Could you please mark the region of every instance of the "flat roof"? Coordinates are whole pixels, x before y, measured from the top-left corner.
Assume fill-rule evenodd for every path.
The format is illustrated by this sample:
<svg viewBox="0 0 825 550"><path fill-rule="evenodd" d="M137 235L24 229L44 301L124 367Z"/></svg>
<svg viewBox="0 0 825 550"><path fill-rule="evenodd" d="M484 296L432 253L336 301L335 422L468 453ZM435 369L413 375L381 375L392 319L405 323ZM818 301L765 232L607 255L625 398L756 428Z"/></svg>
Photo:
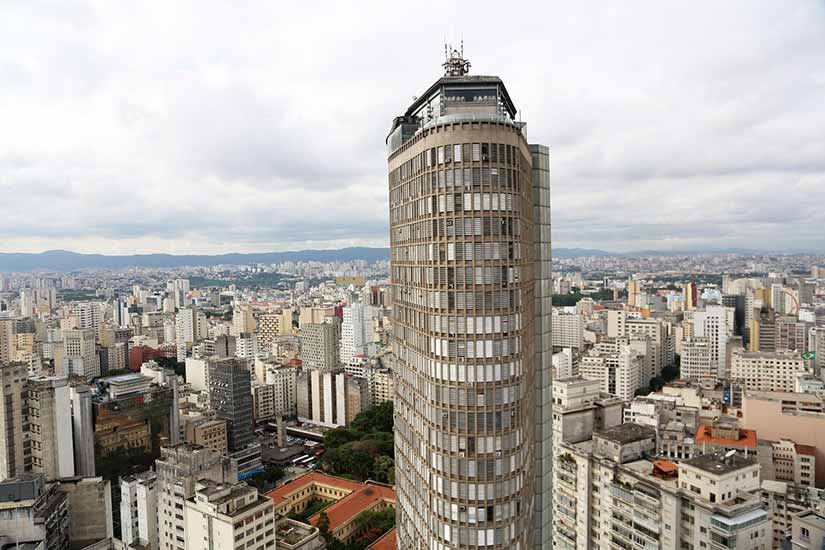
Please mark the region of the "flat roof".
<svg viewBox="0 0 825 550"><path fill-rule="evenodd" d="M825 515L819 512L812 510L808 510L797 514L796 517L805 522L809 524L817 525L820 529L825 529Z"/></svg>
<svg viewBox="0 0 825 550"><path fill-rule="evenodd" d="M602 431L596 432L594 436L618 443L623 444L650 438L655 438L656 434L655 429L635 423L625 423Z"/></svg>
<svg viewBox="0 0 825 550"><path fill-rule="evenodd" d="M721 451L698 456L687 460L682 461L682 465L690 466L712 474L720 475L736 471L756 464L756 459L746 458L737 453L728 452L728 453ZM729 453L732 453L731 456L725 456Z"/></svg>
<svg viewBox="0 0 825 550"><path fill-rule="evenodd" d="M695 438L697 443L708 443L721 446L732 447L738 447L756 449L757 445L757 436L756 431L745 429L738 429L740 436L738 440L716 437L712 437L712 426L708 425L700 425L697 431Z"/></svg>

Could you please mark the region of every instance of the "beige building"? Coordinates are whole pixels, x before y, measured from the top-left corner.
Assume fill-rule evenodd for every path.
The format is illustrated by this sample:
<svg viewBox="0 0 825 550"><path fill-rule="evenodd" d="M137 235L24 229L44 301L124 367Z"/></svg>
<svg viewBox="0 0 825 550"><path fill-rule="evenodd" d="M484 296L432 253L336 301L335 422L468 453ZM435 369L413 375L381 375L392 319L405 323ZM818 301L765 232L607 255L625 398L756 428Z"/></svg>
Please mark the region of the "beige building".
<svg viewBox="0 0 825 550"><path fill-rule="evenodd" d="M760 439L775 441L786 439L815 449L814 456L815 486L819 488L825 487L825 398L816 395L785 392L770 392L750 391L743 394L741 425L758 433Z"/></svg>
<svg viewBox="0 0 825 550"><path fill-rule="evenodd" d="M44 474L47 480L75 476L70 389L67 377L36 377L28 380L29 431L31 442L31 450L32 472Z"/></svg>
<svg viewBox="0 0 825 550"><path fill-rule="evenodd" d="M731 358L731 379L742 384L745 389L761 391L794 391L798 375L810 372L807 363L802 357L800 353L794 352L747 352L739 350L733 352Z"/></svg>
<svg viewBox="0 0 825 550"><path fill-rule="evenodd" d="M551 364L552 340L550 329L550 216L549 151L545 146L528 144L505 85L499 77L466 75L470 64L455 50L445 65L446 73L394 120L388 139L393 351L396 357L396 488L398 495L398 548L436 550L491 546L527 549L550 542L549 472L551 464L550 372L536 366ZM495 489L476 477L475 468L497 464Z"/></svg>
<svg viewBox="0 0 825 550"><path fill-rule="evenodd" d="M194 495L185 502L186 550L206 550L221 549L254 550L275 549L276 545L274 506L272 500L259 494L257 490L243 482L233 483L222 483L204 479L197 483Z"/></svg>
<svg viewBox="0 0 825 550"><path fill-rule="evenodd" d="M230 333L233 336L237 337L242 334L253 333L256 331L257 326L252 305L248 304L239 304L234 307L233 312L232 327Z"/></svg>
<svg viewBox="0 0 825 550"><path fill-rule="evenodd" d="M0 318L0 364L9 362L12 360L12 356L14 345L14 320L10 318Z"/></svg>
<svg viewBox="0 0 825 550"><path fill-rule="evenodd" d="M795 515L792 521L792 529L791 540L793 549L814 549L825 548L825 512L812 510L808 510Z"/></svg>
<svg viewBox="0 0 825 550"><path fill-rule="evenodd" d="M259 351L265 355L272 353L272 347L276 338L281 335L281 326L283 317L281 313L268 312L259 315L257 325L258 347Z"/></svg>
<svg viewBox="0 0 825 550"><path fill-rule="evenodd" d="M339 360L340 330L340 322L336 319L329 322L302 324L300 331L301 357L304 368L325 370L334 369L338 364Z"/></svg>
<svg viewBox="0 0 825 550"><path fill-rule="evenodd" d="M226 455L228 448L228 439L227 424L226 420L206 417L191 420L186 423L186 441L189 443L203 446Z"/></svg>
<svg viewBox="0 0 825 550"><path fill-rule="evenodd" d="M26 387L27 369L26 365L19 363L0 363L0 480L16 477L24 473L24 458L23 405L26 400Z"/></svg>

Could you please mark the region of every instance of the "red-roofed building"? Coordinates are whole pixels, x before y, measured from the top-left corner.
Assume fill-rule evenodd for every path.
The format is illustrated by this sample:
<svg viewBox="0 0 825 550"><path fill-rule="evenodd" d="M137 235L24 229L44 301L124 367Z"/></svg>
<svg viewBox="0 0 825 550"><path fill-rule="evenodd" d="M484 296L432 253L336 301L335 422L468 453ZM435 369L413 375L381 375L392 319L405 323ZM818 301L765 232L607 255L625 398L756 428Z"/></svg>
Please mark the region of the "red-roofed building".
<svg viewBox="0 0 825 550"><path fill-rule="evenodd" d="M267 494L273 501L276 513L283 516L304 511L311 500L319 500L325 502L337 502L364 484L314 471L305 474L271 491Z"/></svg>
<svg viewBox="0 0 825 550"><path fill-rule="evenodd" d="M393 528L368 546L367 546L365 550L395 550L397 547L397 543L396 536L397 532L395 528Z"/></svg>
<svg viewBox="0 0 825 550"><path fill-rule="evenodd" d="M368 511L379 512L388 508L395 508L396 500L395 492L392 487L371 482L367 482L358 489L337 502L329 506L309 519L310 524L317 526L322 514L326 514L329 520L329 532L336 538L342 542L347 543L354 539L363 535L366 531L368 526L358 519L361 514Z"/></svg>
<svg viewBox="0 0 825 550"><path fill-rule="evenodd" d="M320 472L309 472L267 493L273 501L276 513L283 516L304 511L311 501L321 501L331 503L320 512L309 518L309 524L317 526L323 512L329 520L329 532L336 538L345 543L364 534L368 527L356 519L364 512L369 511L376 512L395 507L396 499L395 491L391 486L370 482L361 483L346 479L328 475Z"/></svg>
<svg viewBox="0 0 825 550"><path fill-rule="evenodd" d="M718 451L725 451L734 450L748 456L757 452L757 435L754 430L742 429L728 423L716 423L711 425L702 425L698 428L695 439L696 454L706 454Z"/></svg>

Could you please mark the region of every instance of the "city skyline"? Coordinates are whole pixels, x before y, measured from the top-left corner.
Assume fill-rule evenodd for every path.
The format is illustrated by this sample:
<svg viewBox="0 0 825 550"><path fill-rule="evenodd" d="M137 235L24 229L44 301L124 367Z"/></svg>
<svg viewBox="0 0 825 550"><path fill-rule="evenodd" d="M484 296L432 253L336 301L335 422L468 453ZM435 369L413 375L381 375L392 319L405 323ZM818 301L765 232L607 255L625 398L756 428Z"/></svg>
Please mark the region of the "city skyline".
<svg viewBox="0 0 825 550"><path fill-rule="evenodd" d="M590 5L511 8L513 25L502 25L482 9L469 13L439 4L439 20L419 17L426 10L376 4L367 9L258 6L254 19L189 4L165 10L148 6L126 17L116 6L66 5L48 10L27 3L8 6L0 26L0 70L4 83L0 113L12 131L0 136L0 180L8 208L0 225L0 252L34 252L57 249L109 254L254 252L387 245L385 150L382 140L395 107L419 92L409 84L432 79L446 40L457 44L463 36L475 73L499 73L519 100L529 139L552 146L554 245L623 251L744 248L762 250L823 250L816 228L823 223L821 138L815 134L825 117L816 95L821 86L824 9L821 3L802 2L787 6L748 3L671 6L650 3L630 12ZM416 20L415 26L391 25L396 20Z"/></svg>

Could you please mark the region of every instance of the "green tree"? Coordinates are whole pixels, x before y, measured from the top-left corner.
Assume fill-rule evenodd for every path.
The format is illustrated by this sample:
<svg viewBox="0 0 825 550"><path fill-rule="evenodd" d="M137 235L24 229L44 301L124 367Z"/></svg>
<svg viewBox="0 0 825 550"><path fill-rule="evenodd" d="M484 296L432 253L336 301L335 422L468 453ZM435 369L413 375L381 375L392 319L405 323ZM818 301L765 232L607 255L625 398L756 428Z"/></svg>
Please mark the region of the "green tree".
<svg viewBox="0 0 825 550"><path fill-rule="evenodd" d="M395 484L395 467L393 458L385 455L376 457L374 464L375 480L393 485Z"/></svg>

